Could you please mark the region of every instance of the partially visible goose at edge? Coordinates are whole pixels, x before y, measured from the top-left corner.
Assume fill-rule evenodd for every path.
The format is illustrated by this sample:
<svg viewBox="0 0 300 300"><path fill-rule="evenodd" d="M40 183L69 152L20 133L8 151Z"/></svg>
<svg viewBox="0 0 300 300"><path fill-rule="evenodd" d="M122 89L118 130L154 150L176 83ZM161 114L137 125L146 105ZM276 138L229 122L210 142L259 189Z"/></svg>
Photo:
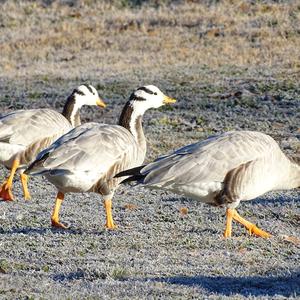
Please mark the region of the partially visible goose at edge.
<svg viewBox="0 0 300 300"><path fill-rule="evenodd" d="M25 199L30 199L30 194L28 190L27 183L28 177L23 172L28 165L36 156L39 152L53 143L57 138L66 133L76 126L81 124L79 112L80 108L84 105L97 105L101 107L106 106L102 99L100 99L98 93L94 87L90 85L80 85L78 88L74 89L72 93L67 99L62 114L51 109L40 109L20 110L12 112L0 118L0 163L11 170L10 174L6 181L2 184L0 191L0 197L4 200L13 200L12 187L14 175L17 170L20 172L22 186Z"/></svg>
<svg viewBox="0 0 300 300"><path fill-rule="evenodd" d="M68 192L96 192L103 196L106 213L106 227L112 229L116 227L113 220L111 211L113 195L121 180L113 177L120 171L140 165L144 160L146 152L146 140L143 132L142 123L142 117L147 110L151 108L157 108L167 103L173 103L175 100L166 96L156 87L152 85L148 85L139 88L133 92L124 107L119 120L119 125L112 125L93 123L87 123L76 128L60 138L47 149L41 152L33 163L28 168L24 173L34 175L43 175L53 184L57 187L58 191L54 209L51 218L52 227L66 228L66 226L59 221L59 213L61 204L64 198L64 194Z"/></svg>
<svg viewBox="0 0 300 300"><path fill-rule="evenodd" d="M240 202L253 199L269 191L295 188L300 187L300 169L299 160L289 159L281 150L273 138L263 133L247 131L230 132L193 144L181 148L168 155L162 156L150 164L121 172L115 177L130 176L123 182L134 181L147 187L166 190L185 195L211 205L226 207L226 227L224 237L230 237L232 233L232 219L242 224L252 233L265 238L271 235L244 219L237 213L236 208Z"/></svg>

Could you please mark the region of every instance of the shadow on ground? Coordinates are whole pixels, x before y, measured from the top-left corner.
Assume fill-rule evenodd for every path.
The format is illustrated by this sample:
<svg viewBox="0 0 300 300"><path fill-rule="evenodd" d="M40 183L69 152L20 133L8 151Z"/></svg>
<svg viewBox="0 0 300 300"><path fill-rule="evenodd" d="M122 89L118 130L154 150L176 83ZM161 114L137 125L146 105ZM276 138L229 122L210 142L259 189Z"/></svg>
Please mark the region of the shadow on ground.
<svg viewBox="0 0 300 300"><path fill-rule="evenodd" d="M150 280L153 281L165 282L171 284L187 286L198 286L206 290L210 293L215 293L227 296L238 294L245 296L272 296L279 295L287 297L292 296L300 296L300 271L289 276L271 277L261 277L257 276L251 277L233 277L221 276L217 277L207 276L199 276L193 277L183 276L171 277L157 278Z"/></svg>

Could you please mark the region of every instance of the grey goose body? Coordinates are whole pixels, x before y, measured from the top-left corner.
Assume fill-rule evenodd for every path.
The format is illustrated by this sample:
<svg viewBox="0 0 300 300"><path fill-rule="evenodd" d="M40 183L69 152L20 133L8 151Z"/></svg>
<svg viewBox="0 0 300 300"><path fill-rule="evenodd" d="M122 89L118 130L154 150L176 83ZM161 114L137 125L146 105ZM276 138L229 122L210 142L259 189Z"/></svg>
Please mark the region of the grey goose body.
<svg viewBox="0 0 300 300"><path fill-rule="evenodd" d="M49 148L42 152L37 156L35 165L31 172L31 175L44 175L48 181L55 185L61 193L76 192L95 192L105 196L119 184L120 180L113 177L114 175L124 169L140 165L144 161L145 153L145 149L141 149L134 137L128 130L121 126L95 123L91 122L80 126L74 129L53 143Z"/></svg>
<svg viewBox="0 0 300 300"><path fill-rule="evenodd" d="M3 200L13 200L13 196L11 191L13 179L16 171L20 171L22 185L25 199L29 199L30 195L27 186L27 177L23 172L30 162L32 162L38 153L52 144L58 138L76 126L80 125L80 119L79 110L84 105L97 105L105 108L104 102L100 98L95 88L89 85L81 85L73 91L66 101L62 114L50 109L40 109L20 110L12 112L0 118L0 163L4 165L11 170L10 174L6 181L1 185L0 196Z"/></svg>
<svg viewBox="0 0 300 300"><path fill-rule="evenodd" d="M283 153L275 140L271 137L260 132L242 131L225 133L181 148L170 154L161 157L145 166L122 172L116 176L133 176L124 181L134 180L147 187L168 190L178 194L184 195L215 206L227 206L227 218L243 222L235 209L241 201L251 200L267 192L274 190L295 188L300 186L300 166L291 160ZM247 223L249 231L265 237L270 235ZM225 233L226 237L231 235L231 222L228 222Z"/></svg>
<svg viewBox="0 0 300 300"><path fill-rule="evenodd" d="M19 154L20 163L19 168L24 168L40 151L40 150L49 146L56 139L73 128L70 122L61 114L51 109L31 109L29 110L18 110L7 115L0 119L0 163L4 165L8 168L11 168L15 155Z"/></svg>

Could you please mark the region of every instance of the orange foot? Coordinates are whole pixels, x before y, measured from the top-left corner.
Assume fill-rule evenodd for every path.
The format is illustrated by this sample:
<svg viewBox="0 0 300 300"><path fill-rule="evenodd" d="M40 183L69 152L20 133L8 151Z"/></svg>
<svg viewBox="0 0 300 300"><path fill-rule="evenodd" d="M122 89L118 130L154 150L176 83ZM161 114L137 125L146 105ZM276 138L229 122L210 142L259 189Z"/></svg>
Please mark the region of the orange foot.
<svg viewBox="0 0 300 300"><path fill-rule="evenodd" d="M30 200L31 199L31 195L28 193L24 193L24 199L26 200Z"/></svg>
<svg viewBox="0 0 300 300"><path fill-rule="evenodd" d="M265 238L270 238L271 236L272 235L267 232L260 229L255 225L253 223L253 227L251 227L247 230L249 230L249 234L251 235L254 234L260 237Z"/></svg>
<svg viewBox="0 0 300 300"><path fill-rule="evenodd" d="M57 228L64 229L68 229L69 227L63 224L58 221L52 219L51 222L52 227Z"/></svg>
<svg viewBox="0 0 300 300"><path fill-rule="evenodd" d="M119 227L113 223L107 222L105 225L106 229L113 230Z"/></svg>
<svg viewBox="0 0 300 300"><path fill-rule="evenodd" d="M253 234L263 238L270 238L271 236L271 234L260 229L254 224L246 220L239 215L235 209L232 209L231 211L234 220L243 225L248 229L250 235ZM229 210L231 209L226 209Z"/></svg>
<svg viewBox="0 0 300 300"><path fill-rule="evenodd" d="M0 199L1 197L3 201L13 201L14 199L13 195L11 191L11 187L5 183L1 186L0 193Z"/></svg>
<svg viewBox="0 0 300 300"><path fill-rule="evenodd" d="M229 229L230 228L226 228L223 235L225 237L223 238L228 238L232 236L232 232L231 228Z"/></svg>

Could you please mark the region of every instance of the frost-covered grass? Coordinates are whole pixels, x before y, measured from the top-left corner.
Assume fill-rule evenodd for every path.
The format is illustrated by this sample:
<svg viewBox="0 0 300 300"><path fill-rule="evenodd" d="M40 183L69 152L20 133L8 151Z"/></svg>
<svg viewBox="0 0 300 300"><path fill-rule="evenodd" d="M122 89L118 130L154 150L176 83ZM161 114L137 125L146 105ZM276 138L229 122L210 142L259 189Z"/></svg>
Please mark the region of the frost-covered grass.
<svg viewBox="0 0 300 300"><path fill-rule="evenodd" d="M71 90L83 82L91 82L109 105L105 110L87 107L82 110L83 121L115 123L124 103L134 88L151 82L179 101L176 105L146 112L144 123L148 144L147 161L178 147L220 132L238 129L259 130L272 135L287 153L299 153L300 118L299 49L300 7L298 1L263 1L252 4L248 1L189 1L114 1L114 3L97 1L9 1L0 3L0 114L16 109L34 107L52 107L61 111L65 99ZM270 193L256 200L240 204L240 214L274 235L269 241L248 235L240 226L234 225L232 238L224 241L222 234L225 225L224 210L209 207L195 201L168 193L121 187L114 198L114 217L119 226L113 233L104 229L104 212L99 195L90 194L68 194L63 204L61 219L72 226L67 232L50 229L49 219L55 196L55 188L40 178L31 178L30 185L33 199L27 203L23 200L19 182L14 186L15 202L0 204L0 298L7 299L180 299L184 298L241 299L282 299L286 297L297 298L300 294L299 252L300 222L299 191ZM1 181L8 172L1 168ZM286 236L297 238L285 242Z"/></svg>

